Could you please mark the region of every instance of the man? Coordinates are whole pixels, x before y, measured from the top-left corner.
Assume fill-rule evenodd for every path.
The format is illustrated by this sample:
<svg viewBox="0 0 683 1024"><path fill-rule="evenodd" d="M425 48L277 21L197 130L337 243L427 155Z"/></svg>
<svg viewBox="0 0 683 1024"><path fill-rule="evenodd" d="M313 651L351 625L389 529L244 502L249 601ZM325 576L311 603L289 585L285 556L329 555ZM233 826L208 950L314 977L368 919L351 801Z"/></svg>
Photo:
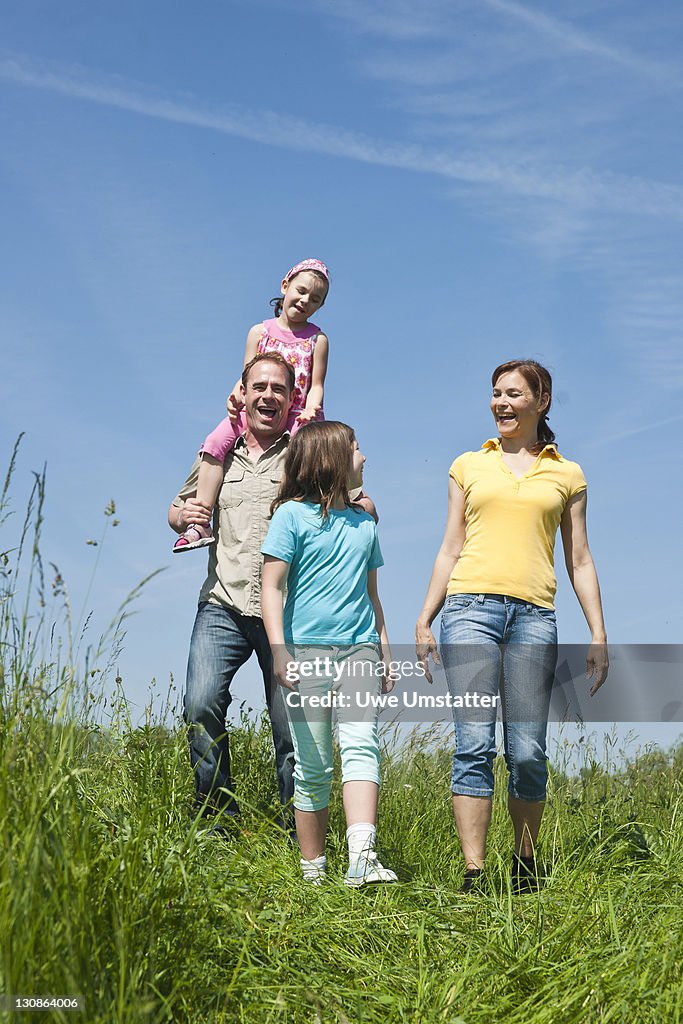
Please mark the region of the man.
<svg viewBox="0 0 683 1024"><path fill-rule="evenodd" d="M184 716L189 727L190 757L195 774L196 811L234 817L239 814L231 773L226 717L231 698L230 687L234 675L255 651L262 671L274 745L280 802L287 805L293 794L293 749L282 693L271 677L271 653L261 617L261 545L267 531L271 503L277 494L289 438L284 429L293 394L295 373L277 352L256 355L244 368L241 389L247 428L225 460L223 484L215 512L200 503L196 497L199 458L169 511L169 525L180 534L192 523L209 525L213 514L216 545L211 548L207 577L202 588L189 651Z"/></svg>

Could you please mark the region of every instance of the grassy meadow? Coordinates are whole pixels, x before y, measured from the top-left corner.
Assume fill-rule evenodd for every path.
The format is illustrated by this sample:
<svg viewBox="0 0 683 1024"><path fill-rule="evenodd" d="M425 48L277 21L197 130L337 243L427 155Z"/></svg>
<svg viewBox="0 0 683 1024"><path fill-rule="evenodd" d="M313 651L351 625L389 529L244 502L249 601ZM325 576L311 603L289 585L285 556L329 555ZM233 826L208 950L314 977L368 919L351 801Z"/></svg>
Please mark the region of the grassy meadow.
<svg viewBox="0 0 683 1024"><path fill-rule="evenodd" d="M400 749L388 744L379 827L381 857L399 873L400 885L350 891L342 885L346 847L339 789L332 798L329 883L318 890L301 883L296 852L276 826L276 789L267 722L245 719L233 735L234 764L243 814L243 832L226 840L190 818L192 782L181 721L169 729L170 705L149 712L144 726L131 724L121 689L110 670L127 605L88 660L79 651L80 622L73 622L67 591L58 575L46 586L39 550L43 481L38 477L17 545L0 557L0 677L3 695L0 723L0 990L3 994L82 996L84 1011L0 1014L2 1020L83 1020L89 1022L286 1022L312 1024L422 1022L533 1024L575 1022L678 1023L683 1017L683 748L667 755L654 751L627 765L605 767L583 744L583 768L572 776L554 766L540 850L548 880L537 895L513 896L508 883L512 835L506 819L502 770L490 842L490 891L472 898L458 895L463 869L448 804L449 740L422 731ZM7 528L9 472L0 516Z"/></svg>

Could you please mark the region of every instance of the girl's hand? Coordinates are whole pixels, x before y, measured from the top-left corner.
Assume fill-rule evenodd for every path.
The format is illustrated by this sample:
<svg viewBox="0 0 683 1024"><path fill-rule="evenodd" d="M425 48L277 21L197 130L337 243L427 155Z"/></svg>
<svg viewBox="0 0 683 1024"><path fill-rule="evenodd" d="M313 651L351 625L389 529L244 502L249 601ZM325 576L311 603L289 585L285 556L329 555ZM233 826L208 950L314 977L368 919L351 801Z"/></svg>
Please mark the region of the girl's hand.
<svg viewBox="0 0 683 1024"><path fill-rule="evenodd" d="M590 691L591 696L595 694L607 678L609 666L608 648L606 642L592 642L588 651L586 663L586 675L588 679L594 678Z"/></svg>
<svg viewBox="0 0 683 1024"><path fill-rule="evenodd" d="M429 657L431 656L435 664L440 664L440 659L436 642L430 626L426 623L418 621L416 625L416 650L417 662L423 667L426 680L432 685L433 679L429 669Z"/></svg>
<svg viewBox="0 0 683 1024"><path fill-rule="evenodd" d="M276 681L279 685L292 691L294 690L298 681L298 674L292 671L292 667L293 663L288 651L285 648L273 653L273 675ZM296 674L296 679L292 678Z"/></svg>
<svg viewBox="0 0 683 1024"><path fill-rule="evenodd" d="M304 408L297 416L297 422L300 426L306 423L313 421L320 409L319 405Z"/></svg>
<svg viewBox="0 0 683 1024"><path fill-rule="evenodd" d="M228 416L233 423L237 420L239 413L243 407L243 403L240 395L233 391L229 396L227 400L227 406Z"/></svg>
<svg viewBox="0 0 683 1024"><path fill-rule="evenodd" d="M382 682L381 693L386 694L391 692L400 678L400 675L396 668L391 667L394 663L391 661L385 663L385 669Z"/></svg>

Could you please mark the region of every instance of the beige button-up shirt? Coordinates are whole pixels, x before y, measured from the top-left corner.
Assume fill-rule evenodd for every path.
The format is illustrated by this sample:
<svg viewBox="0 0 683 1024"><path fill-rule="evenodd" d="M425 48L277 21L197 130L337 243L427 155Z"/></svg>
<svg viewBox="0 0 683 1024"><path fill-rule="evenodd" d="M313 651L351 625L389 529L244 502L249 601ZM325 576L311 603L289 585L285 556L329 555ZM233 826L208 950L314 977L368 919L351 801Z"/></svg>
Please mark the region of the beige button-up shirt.
<svg viewBox="0 0 683 1024"><path fill-rule="evenodd" d="M213 526L216 543L209 548L208 574L200 592L199 601L225 605L247 616L261 616L261 572L263 560L260 549L268 529L271 504L278 492L290 435L286 433L255 461L248 457L245 436L239 437L234 449L225 459L223 484L218 497ZM185 500L196 495L200 459L197 458L184 485L172 504L181 508Z"/></svg>

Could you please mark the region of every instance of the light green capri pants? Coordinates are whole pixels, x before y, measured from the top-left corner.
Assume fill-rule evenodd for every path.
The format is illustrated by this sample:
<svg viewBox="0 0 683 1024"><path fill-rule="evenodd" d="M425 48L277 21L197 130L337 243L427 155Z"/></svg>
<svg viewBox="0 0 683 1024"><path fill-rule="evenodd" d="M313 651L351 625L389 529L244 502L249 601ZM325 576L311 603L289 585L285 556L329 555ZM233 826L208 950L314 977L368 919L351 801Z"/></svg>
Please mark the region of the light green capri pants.
<svg viewBox="0 0 683 1024"><path fill-rule="evenodd" d="M369 781L380 784L379 768L380 758L377 726L383 670L377 645L359 644L351 646L294 646L292 658L298 665L299 681L294 691L285 690L285 700L295 754L294 785L294 807L306 811L318 811L328 806L333 772L332 709L336 710L342 767L342 781Z"/></svg>

